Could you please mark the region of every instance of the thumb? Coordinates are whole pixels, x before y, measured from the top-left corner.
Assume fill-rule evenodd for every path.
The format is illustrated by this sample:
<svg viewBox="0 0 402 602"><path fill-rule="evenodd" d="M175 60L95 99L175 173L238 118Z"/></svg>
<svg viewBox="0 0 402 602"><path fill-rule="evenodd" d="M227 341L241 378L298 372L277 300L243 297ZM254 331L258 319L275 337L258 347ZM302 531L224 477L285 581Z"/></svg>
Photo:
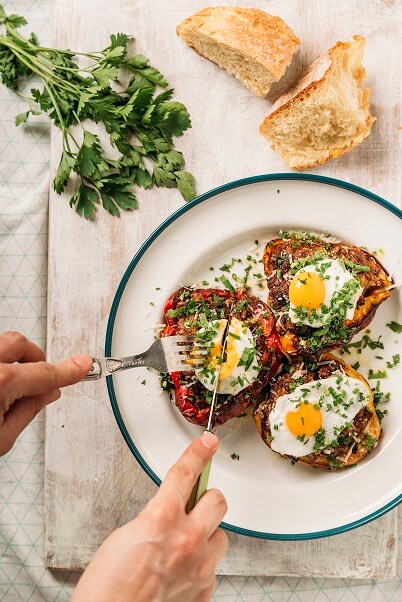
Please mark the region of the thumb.
<svg viewBox="0 0 402 602"><path fill-rule="evenodd" d="M26 363L12 366L13 372L13 376L12 381L15 386L16 393L15 398L18 398L40 394L74 384L80 381L84 378L91 368L93 363L90 355L84 354L70 359L55 363L39 362Z"/></svg>

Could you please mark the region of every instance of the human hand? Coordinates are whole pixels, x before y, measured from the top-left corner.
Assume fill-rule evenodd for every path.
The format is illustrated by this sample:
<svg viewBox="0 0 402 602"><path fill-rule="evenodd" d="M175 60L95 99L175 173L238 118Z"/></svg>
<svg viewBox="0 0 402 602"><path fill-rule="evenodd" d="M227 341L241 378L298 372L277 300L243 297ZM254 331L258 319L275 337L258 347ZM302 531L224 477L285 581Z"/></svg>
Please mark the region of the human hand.
<svg viewBox="0 0 402 602"><path fill-rule="evenodd" d="M17 437L22 431L44 406L58 399L61 394L59 388L76 383L84 378L92 366L92 358L88 355L80 355L75 358L53 364L45 362L44 352L36 345L17 332L6 331L0 334L0 456L8 452L12 447Z"/></svg>
<svg viewBox="0 0 402 602"><path fill-rule="evenodd" d="M228 539L225 532L217 528L227 510L226 500L219 490L210 489L190 513L186 514L186 505L196 480L202 469L216 452L220 441L213 433L205 433L191 444L168 473L157 493L137 518L114 531L105 541L97 552L81 578L73 595L72 602L203 602L210 600L215 583L215 567L228 548Z"/></svg>

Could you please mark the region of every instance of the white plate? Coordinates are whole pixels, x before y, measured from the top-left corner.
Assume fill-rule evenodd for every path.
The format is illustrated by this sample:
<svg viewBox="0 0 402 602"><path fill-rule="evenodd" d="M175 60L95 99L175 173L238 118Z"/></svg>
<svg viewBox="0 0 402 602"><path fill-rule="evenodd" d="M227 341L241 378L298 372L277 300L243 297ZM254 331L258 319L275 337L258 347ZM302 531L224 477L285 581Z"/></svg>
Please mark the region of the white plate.
<svg viewBox="0 0 402 602"><path fill-rule="evenodd" d="M297 228L316 231L327 231L347 242L385 251L382 261L398 283L402 283L402 264L399 257L402 235L402 212L373 194L341 181L303 174L276 174L251 178L223 186L200 197L177 211L156 230L137 253L127 270L117 291L109 320L106 344L106 355L124 356L145 350L153 339L152 325L161 321L164 302L169 295L183 284L190 284L196 280L211 279L210 265L219 266L251 248L255 239L265 242L283 228ZM353 469L335 472L318 470L282 459L269 450L258 436L251 417L232 420L217 429L222 443L213 462L209 485L222 489L229 507L223 526L236 532L259 537L282 539L303 539L327 536L359 526L381 515L402 501L402 482L400 466L402 455L402 436L401 369L388 370L388 378L381 381L382 389L392 393L387 415L383 423L384 435L377 449ZM153 480L158 483L183 450L200 432L200 428L188 423L160 390L157 373L142 369L123 372L108 381L110 398L121 431L134 455ZM402 303L398 288L380 308L370 328L373 339L381 334L385 347L384 360L372 360L379 350L365 352L359 357L363 372L384 367L385 361L398 352L402 356L402 335L395 334L385 324L391 320L402 322ZM239 461L231 459L231 453L239 454Z"/></svg>

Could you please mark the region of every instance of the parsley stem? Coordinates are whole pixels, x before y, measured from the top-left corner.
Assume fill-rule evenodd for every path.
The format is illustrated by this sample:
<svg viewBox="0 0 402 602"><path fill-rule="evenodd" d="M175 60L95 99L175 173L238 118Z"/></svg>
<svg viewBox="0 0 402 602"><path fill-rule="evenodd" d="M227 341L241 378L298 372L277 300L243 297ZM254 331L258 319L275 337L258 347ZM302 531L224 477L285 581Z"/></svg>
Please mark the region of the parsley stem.
<svg viewBox="0 0 402 602"><path fill-rule="evenodd" d="M74 136L70 130L67 130L67 132L68 136L72 139L76 147L79 149L81 146L77 141Z"/></svg>
<svg viewBox="0 0 402 602"><path fill-rule="evenodd" d="M84 128L80 119L78 115L75 110L72 110L72 112L77 121L77 125L78 123L81 127L84 132Z"/></svg>
<svg viewBox="0 0 402 602"><path fill-rule="evenodd" d="M28 96L24 94L18 90L15 90L15 93L21 98L28 102L30 105L30 107L32 103L37 104L34 98L30 96Z"/></svg>
<svg viewBox="0 0 402 602"><path fill-rule="evenodd" d="M56 49L47 47L40 46L33 43L28 39L18 34L18 33L14 27L8 23L5 24L8 36L15 39L16 41L21 42L26 45L37 51L41 51L54 53ZM71 56L77 55L86 56L91 58L98 59L103 55L99 52L93 51L87 53L81 52L77 52L69 50L63 50L57 49L57 54L61 54Z"/></svg>
<svg viewBox="0 0 402 602"><path fill-rule="evenodd" d="M60 122L60 124L63 130L63 137L65 137L66 127L57 101L52 91L50 83L48 83L45 79L44 81L44 86L46 89L53 103L56 112Z"/></svg>
<svg viewBox="0 0 402 602"><path fill-rule="evenodd" d="M6 25L7 33L11 38L15 39L18 43L22 42L24 45L28 46L37 52L56 53L54 48L40 46L33 43L28 39L18 34L15 28L11 26L8 22ZM57 54L67 55L70 57L77 55L92 58L95 60L102 58L102 53L94 51L91 51L87 53L83 52L78 52L69 50L65 50L57 49Z"/></svg>
<svg viewBox="0 0 402 602"><path fill-rule="evenodd" d="M58 76L50 69L46 65L42 60L18 47L17 47L8 39L3 36L0 36L0 44L3 44L9 48L20 61L28 67L31 71L35 73L43 80L47 79L47 80L55 85L57 85L69 92L78 95L77 89L66 82Z"/></svg>

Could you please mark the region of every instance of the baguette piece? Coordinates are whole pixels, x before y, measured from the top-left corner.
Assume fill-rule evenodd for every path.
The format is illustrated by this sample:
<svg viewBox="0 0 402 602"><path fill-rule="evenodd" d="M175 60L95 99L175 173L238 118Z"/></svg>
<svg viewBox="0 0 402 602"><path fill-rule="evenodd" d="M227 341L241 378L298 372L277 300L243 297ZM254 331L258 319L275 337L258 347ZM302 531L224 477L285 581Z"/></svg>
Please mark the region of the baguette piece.
<svg viewBox="0 0 402 602"><path fill-rule="evenodd" d="M277 100L260 126L260 132L271 144L271 148L278 151L284 163L297 170L301 170L316 166L347 152L362 142L370 133L375 118L371 115L369 106L370 88L361 88L360 85L366 74L365 69L361 66L365 45L365 39L356 34L351 41L337 43L323 55L319 56L289 91Z"/></svg>
<svg viewBox="0 0 402 602"><path fill-rule="evenodd" d="M282 19L257 9L224 6L203 9L183 21L176 29L177 34L192 48L199 54L216 63L238 79L250 90L259 96L264 97L270 89L272 83L279 80L285 72L300 41Z"/></svg>

